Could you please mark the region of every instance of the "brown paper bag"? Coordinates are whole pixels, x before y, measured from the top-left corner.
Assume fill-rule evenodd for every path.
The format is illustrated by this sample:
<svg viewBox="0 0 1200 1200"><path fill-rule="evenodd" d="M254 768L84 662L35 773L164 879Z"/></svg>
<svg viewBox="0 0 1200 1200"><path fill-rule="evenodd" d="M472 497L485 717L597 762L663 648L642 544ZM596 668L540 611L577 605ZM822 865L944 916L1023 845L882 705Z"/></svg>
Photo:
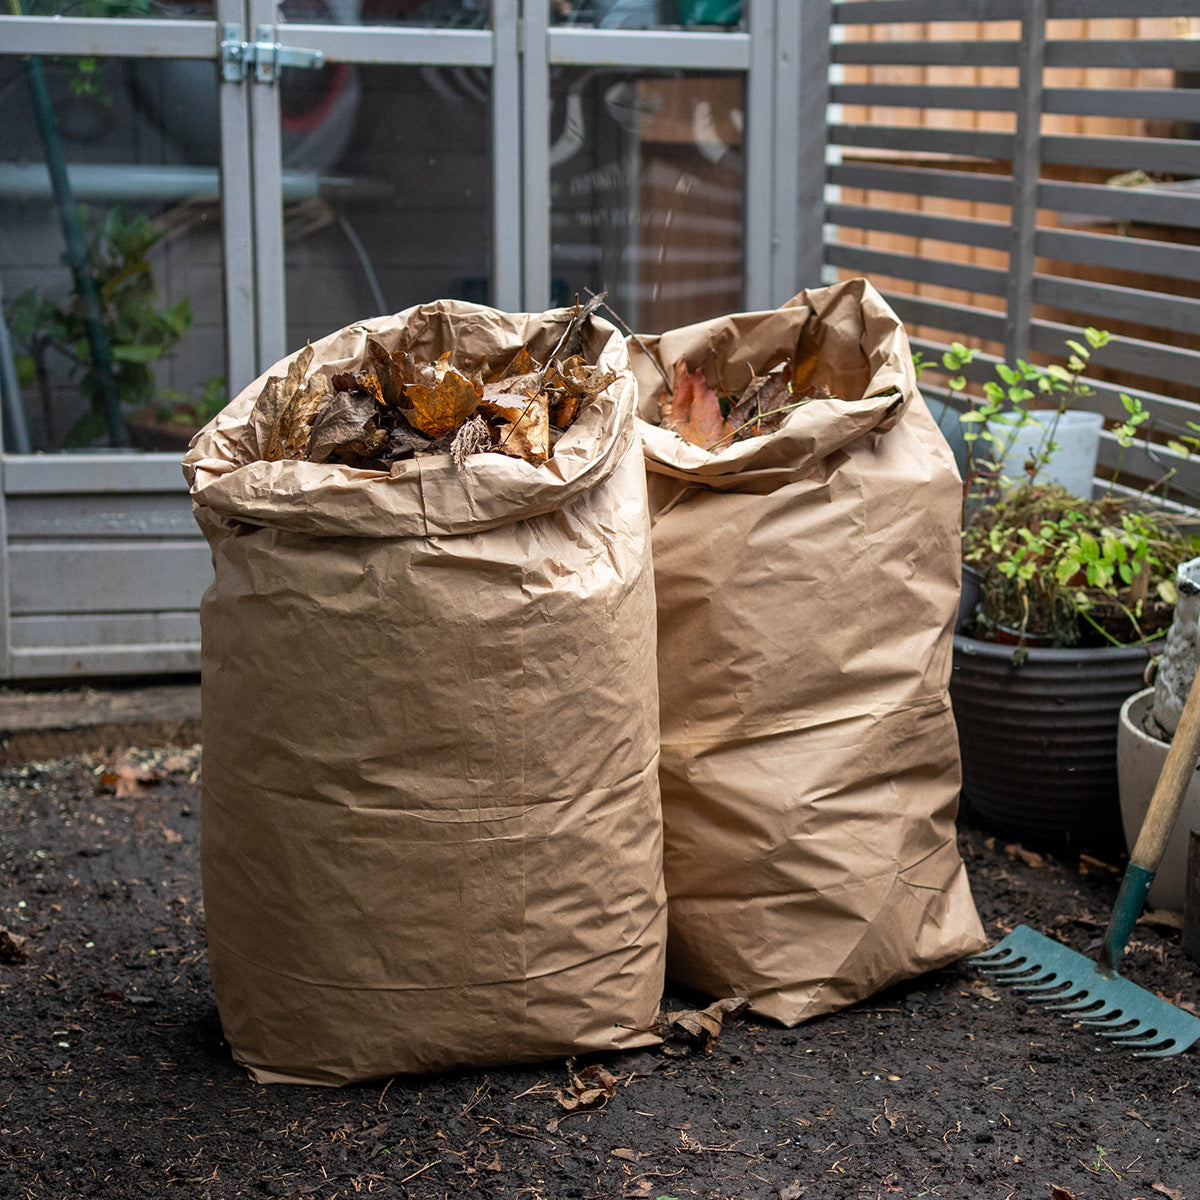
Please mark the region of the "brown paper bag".
<svg viewBox="0 0 1200 1200"><path fill-rule="evenodd" d="M216 576L202 603L203 794L202 869L211 970L222 1025L234 1055L260 1080L337 1084L372 1076L518 1061L646 1044L661 995L665 930L658 789L654 606L644 472L633 422L634 387L622 337L595 319L588 328L584 357L619 373L539 467L497 454L475 454L461 471L444 455L397 463L389 473L293 461L237 465L237 444L264 375L198 436L185 460L196 516L211 544ZM401 337L429 361L448 348L467 359L510 355L525 342L545 355L564 328L565 314L517 316L451 301L350 327L315 343L313 369L332 373L357 366L369 334L394 349Z"/></svg>
<svg viewBox="0 0 1200 1200"><path fill-rule="evenodd" d="M960 760L947 692L958 594L960 481L950 453L917 390L907 339L898 320L872 286L860 280L802 294L778 311L730 316L640 340L671 371L679 358L732 391L800 347L821 354L817 381L833 394L796 409L777 432L710 453L655 425L662 379L645 352L630 342L650 487L659 627L662 793L669 917L668 975L714 996L748 996L755 1011L791 1025L981 948L984 939L954 838Z"/></svg>

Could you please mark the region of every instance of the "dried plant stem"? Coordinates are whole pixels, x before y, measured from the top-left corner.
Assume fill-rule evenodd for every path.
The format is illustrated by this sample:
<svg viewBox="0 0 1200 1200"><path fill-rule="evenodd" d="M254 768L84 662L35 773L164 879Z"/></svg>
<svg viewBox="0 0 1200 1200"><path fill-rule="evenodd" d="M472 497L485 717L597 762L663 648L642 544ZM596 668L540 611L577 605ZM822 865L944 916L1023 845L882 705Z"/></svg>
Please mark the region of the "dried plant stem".
<svg viewBox="0 0 1200 1200"><path fill-rule="evenodd" d="M733 441L741 431L748 428L765 419L778 415L786 415L806 403L808 398L804 398L783 406L764 412L760 412L754 417L738 426L733 430L705 448L711 452Z"/></svg>
<svg viewBox="0 0 1200 1200"><path fill-rule="evenodd" d="M636 343L655 367L669 392L673 390L673 383L659 359L644 343L640 337L609 304L603 302L600 306L610 315L622 331ZM597 294L588 290L589 296L602 301L606 293Z"/></svg>

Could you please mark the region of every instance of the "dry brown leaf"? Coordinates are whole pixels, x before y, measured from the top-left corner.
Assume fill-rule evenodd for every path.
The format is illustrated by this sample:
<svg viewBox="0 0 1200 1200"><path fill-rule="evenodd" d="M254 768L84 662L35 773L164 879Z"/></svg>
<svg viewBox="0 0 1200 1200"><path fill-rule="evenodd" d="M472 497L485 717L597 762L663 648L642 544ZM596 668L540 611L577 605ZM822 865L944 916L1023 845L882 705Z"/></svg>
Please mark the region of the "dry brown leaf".
<svg viewBox="0 0 1200 1200"><path fill-rule="evenodd" d="M704 1009L675 1011L659 1015L653 1030L666 1042L674 1039L707 1053L711 1052L722 1029L725 1016L735 1016L748 1006L749 1001L744 996L716 1000Z"/></svg>
<svg viewBox="0 0 1200 1200"><path fill-rule="evenodd" d="M451 365L447 351L438 360L434 368L434 380L432 384L415 383L406 385L404 392L404 417L419 431L435 438L454 432L476 409L482 396L482 388Z"/></svg>
<svg viewBox="0 0 1200 1200"><path fill-rule="evenodd" d="M544 392L539 391L529 396L523 389L541 383L537 376L520 376L500 383L486 385L480 407L486 414L498 437L492 449L537 465L545 462L550 453L550 423L548 402ZM511 386L511 391L500 391Z"/></svg>
<svg viewBox="0 0 1200 1200"><path fill-rule="evenodd" d="M249 415L247 431L247 449L253 457L268 461L303 458L306 449L313 419L332 394L329 383L323 376L317 375L305 380L314 353L311 346L307 346L290 362L286 378L273 377L269 379Z"/></svg>
<svg viewBox="0 0 1200 1200"><path fill-rule="evenodd" d="M763 414L770 414L775 419L772 423L777 424L781 414L776 411L789 403L788 380L781 370L764 375L755 375L729 410L728 422L740 436L753 436L767 431L764 427Z"/></svg>
<svg viewBox="0 0 1200 1200"><path fill-rule="evenodd" d="M514 376L523 375L535 372L539 369L539 365L533 357L527 345L523 345L518 350L504 365L487 376L486 383L498 382Z"/></svg>
<svg viewBox="0 0 1200 1200"><path fill-rule="evenodd" d="M27 937L13 933L5 927L0 927L0 962L13 964L23 962L27 959L28 955L26 947Z"/></svg>
<svg viewBox="0 0 1200 1200"><path fill-rule="evenodd" d="M1176 1189L1168 1186L1160 1182L1157 1182L1151 1185L1151 1190L1156 1191L1168 1197L1168 1200L1185 1200L1185 1195L1182 1190Z"/></svg>
<svg viewBox="0 0 1200 1200"><path fill-rule="evenodd" d="M568 1087L559 1091L557 1098L562 1107L568 1111L572 1111L602 1107L615 1093L617 1078L598 1064L591 1064L576 1074L572 1065L568 1064L570 1079Z"/></svg>
<svg viewBox="0 0 1200 1200"><path fill-rule="evenodd" d="M731 437L734 431L721 412L719 399L715 391L707 384L702 371L690 372L685 361L681 360L675 364L673 391L665 403L660 399L663 424L691 443L706 449Z"/></svg>
<svg viewBox="0 0 1200 1200"><path fill-rule="evenodd" d="M367 392L341 390L321 411L314 421L307 447L307 458L314 462L327 462L341 450L358 443L365 443L375 428L376 399Z"/></svg>
<svg viewBox="0 0 1200 1200"><path fill-rule="evenodd" d="M1076 1200L1075 1193L1057 1185L1051 1185L1050 1190L1050 1200Z"/></svg>
<svg viewBox="0 0 1200 1200"><path fill-rule="evenodd" d="M163 776L162 772L145 768L126 758L103 770L100 776L101 787L112 788L117 798L127 798L139 796L148 788L162 781Z"/></svg>

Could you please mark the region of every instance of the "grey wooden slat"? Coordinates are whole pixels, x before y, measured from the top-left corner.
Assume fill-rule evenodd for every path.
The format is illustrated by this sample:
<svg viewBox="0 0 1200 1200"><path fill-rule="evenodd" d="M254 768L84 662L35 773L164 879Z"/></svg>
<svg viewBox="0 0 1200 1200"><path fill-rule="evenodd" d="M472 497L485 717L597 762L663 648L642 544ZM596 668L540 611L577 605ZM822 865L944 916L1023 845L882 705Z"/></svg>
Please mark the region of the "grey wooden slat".
<svg viewBox="0 0 1200 1200"><path fill-rule="evenodd" d="M844 227L871 230L1006 251L1009 244L1009 225L1005 222L968 218L957 218L907 210L882 209L858 205L830 204L826 211L826 223Z"/></svg>
<svg viewBox="0 0 1200 1200"><path fill-rule="evenodd" d="M892 291L884 290L882 294L904 323L946 330L954 335L952 340L970 337L999 341L1003 338L1004 313L1000 310L989 310ZM949 343L939 344L937 352L938 357Z"/></svg>
<svg viewBox="0 0 1200 1200"><path fill-rule="evenodd" d="M1146 69L1173 69L1177 70L1200 69L1200 41L1183 37L1170 39L1124 38L1051 41L1047 43L1046 62L1047 67Z"/></svg>
<svg viewBox="0 0 1200 1200"><path fill-rule="evenodd" d="M1147 18L1152 17L1180 17L1195 15L1194 0L1050 0L1049 15L1051 19Z"/></svg>
<svg viewBox="0 0 1200 1200"><path fill-rule="evenodd" d="M933 167L927 168L853 162L845 162L830 166L827 176L830 183L846 187L899 192L947 199L1004 204L1009 202L1011 190L1011 177L1007 175L958 171Z"/></svg>
<svg viewBox="0 0 1200 1200"><path fill-rule="evenodd" d="M52 646L15 650L10 659L10 678L17 680L101 677L127 675L190 674L200 670L200 647L196 644L179 644L100 647L89 646L67 647Z"/></svg>
<svg viewBox="0 0 1200 1200"><path fill-rule="evenodd" d="M1120 172L1137 168L1149 172L1161 172L1176 175L1200 175L1200 141L1178 139L1127 137L1079 137L1048 135L1040 139L1043 162L1064 165L1101 167Z"/></svg>
<svg viewBox="0 0 1200 1200"><path fill-rule="evenodd" d="M1104 349L1104 366L1153 379L1184 384L1194 384L1200 377L1200 352L1176 347L1171 347L1122 336ZM1062 356L1064 338L1078 337L1078 327L1035 319L1033 331L1033 349Z"/></svg>
<svg viewBox="0 0 1200 1200"><path fill-rule="evenodd" d="M1148 446L1140 441L1123 450L1112 438L1102 438L1098 459L1098 476L1109 479L1119 466L1123 473L1156 482L1173 472L1166 489L1166 493L1193 503L1200 497L1200 460L1186 458L1161 445Z"/></svg>
<svg viewBox="0 0 1200 1200"><path fill-rule="evenodd" d="M852 24L1016 20L1021 19L1025 11L1023 0L835 0L832 6L834 24ZM1123 17L1183 16L1194 15L1193 0L1101 0L1050 0L1049 15L1052 19L1073 19Z"/></svg>
<svg viewBox="0 0 1200 1200"><path fill-rule="evenodd" d="M1185 88L1165 89L1129 87L1120 89L1092 88L1049 88L1045 89L1043 109L1047 113L1161 120L1195 121L1200 110L1200 91Z"/></svg>
<svg viewBox="0 0 1200 1200"><path fill-rule="evenodd" d="M956 109L971 111L1011 111L1016 103L1017 91L1016 87L960 86L917 84L869 83L843 84L832 86L830 98L833 102L850 105L919 108Z"/></svg>
<svg viewBox="0 0 1200 1200"><path fill-rule="evenodd" d="M860 24L1008 20L1019 20L1023 11L1023 0L847 0L836 0L832 5L832 19L835 24Z"/></svg>
<svg viewBox="0 0 1200 1200"><path fill-rule="evenodd" d="M1033 245L1037 223L1037 186L1042 173L1040 149L1041 110L1044 86L1047 0L1030 0L1023 20L1019 66L1019 91L1013 147L1011 207L1010 211L1011 233L1006 309L1005 352L1010 361L1028 356L1032 310Z"/></svg>
<svg viewBox="0 0 1200 1200"><path fill-rule="evenodd" d="M111 57L216 59L220 54L216 22L211 21L138 19L78 18L27 16L4 16L0 21L0 37L6 54L78 55Z"/></svg>
<svg viewBox="0 0 1200 1200"><path fill-rule="evenodd" d="M798 244L795 281L798 286L811 286L821 281L822 251L821 213L823 208L824 180L819 165L826 159L830 34L828 5L811 3L799 5L799 138L796 149L796 169L800 176L795 201L797 212L796 223ZM780 15L780 30L787 30L789 21ZM790 0L779 0L779 9L786 7Z"/></svg>
<svg viewBox="0 0 1200 1200"><path fill-rule="evenodd" d="M929 65L1007 67L1016 66L1019 43L1014 41L983 40L974 42L872 41L837 43L831 47L831 59L834 63L852 65Z"/></svg>
<svg viewBox="0 0 1200 1200"><path fill-rule="evenodd" d="M1118 222L1127 221L1193 228L1200 227L1200 187L1191 192L1176 190L1169 184L1138 187L1122 187L1099 184L1043 182L1039 185L1039 207L1066 213L1080 213L1106 217Z"/></svg>
<svg viewBox="0 0 1200 1200"><path fill-rule="evenodd" d="M1004 295L1007 272L995 269L882 251L859 246L837 243L827 247L826 260L829 264L858 272L866 276L881 275L932 285L997 296Z"/></svg>
<svg viewBox="0 0 1200 1200"><path fill-rule="evenodd" d="M750 61L750 35L736 32L718 33L657 30L587 29L568 27L552 27L547 32L549 62L554 65L608 65L631 69L677 68L681 69L746 71Z"/></svg>
<svg viewBox="0 0 1200 1200"><path fill-rule="evenodd" d="M13 541L37 539L72 539L97 538L112 539L201 537L192 514L191 503L186 494L140 494L118 495L109 493L92 495L19 495L8 498L8 537Z"/></svg>
<svg viewBox="0 0 1200 1200"><path fill-rule="evenodd" d="M398 26L373 25L359 28L344 24L303 24L289 22L276 30L281 44L321 50L327 60L360 63L403 63L417 65L457 65L486 67L492 65L494 48L492 32L483 30L409 28Z"/></svg>
<svg viewBox="0 0 1200 1200"><path fill-rule="evenodd" d="M1011 156L1013 148L1013 134L978 130L936 129L914 126L860 125L833 124L829 128L829 141L834 144L849 147L895 150L921 154L937 154L1006 160Z"/></svg>
<svg viewBox="0 0 1200 1200"><path fill-rule="evenodd" d="M180 464L180 456L169 454L104 453L93 455L55 455L11 456L5 459L4 488L7 495L74 493L186 492L187 488Z"/></svg>
<svg viewBox="0 0 1200 1200"><path fill-rule="evenodd" d="M14 651L31 650L43 647L93 647L100 648L146 646L165 644L199 645L200 629L198 610L122 614L31 616L14 618L12 632Z"/></svg>
<svg viewBox="0 0 1200 1200"><path fill-rule="evenodd" d="M84 541L9 544L11 614L20 615L155 611L193 608L212 578L211 560L205 544L179 541L153 543Z"/></svg>
<svg viewBox="0 0 1200 1200"><path fill-rule="evenodd" d="M10 665L10 594L9 587L7 509L8 505L3 486L5 479L6 464L4 455L0 452L0 679L8 676Z"/></svg>
<svg viewBox="0 0 1200 1200"><path fill-rule="evenodd" d="M1095 283L1037 274L1034 278L1033 295L1035 303L1068 310L1087 315L1089 324L1103 327L1112 322L1120 320L1182 333L1193 333L1200 329L1200 300L1166 295L1161 293L1101 283Z"/></svg>
<svg viewBox="0 0 1200 1200"><path fill-rule="evenodd" d="M1103 266L1113 269L1200 281L1200 246L1098 233L1087 233L1056 229L1041 229L1035 243L1035 252L1042 256L1076 263Z"/></svg>

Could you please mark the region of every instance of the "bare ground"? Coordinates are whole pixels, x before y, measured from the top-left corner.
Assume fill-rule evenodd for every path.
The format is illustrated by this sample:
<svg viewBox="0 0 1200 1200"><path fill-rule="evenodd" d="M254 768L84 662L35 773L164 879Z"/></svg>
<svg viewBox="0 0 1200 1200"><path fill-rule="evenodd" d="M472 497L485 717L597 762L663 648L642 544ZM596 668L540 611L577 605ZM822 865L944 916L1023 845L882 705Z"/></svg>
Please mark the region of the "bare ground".
<svg viewBox="0 0 1200 1200"><path fill-rule="evenodd" d="M596 1111L565 1114L557 1093L570 1082L566 1062L374 1082L336 1090L256 1085L230 1060L207 976L198 865L199 795L195 749L143 755L166 776L149 787L103 777L113 758L72 757L0 767L0 923L25 944L1 941L0 1000L0 1198L314 1196L455 1197L797 1200L934 1196L967 1200L1200 1197L1200 1049L1162 1060L1139 1060L960 963L790 1031L745 1016L731 1019L710 1054L649 1051L597 1060L616 1080L615 1093ZM966 825L959 834L985 927L993 938L1021 921L1093 956L1117 888L1115 870L1008 849ZM1178 928L1158 918L1138 925L1123 969L1136 983L1189 1007L1200 998L1200 969L1180 953ZM668 993L666 1008L693 1007L697 998Z"/></svg>

